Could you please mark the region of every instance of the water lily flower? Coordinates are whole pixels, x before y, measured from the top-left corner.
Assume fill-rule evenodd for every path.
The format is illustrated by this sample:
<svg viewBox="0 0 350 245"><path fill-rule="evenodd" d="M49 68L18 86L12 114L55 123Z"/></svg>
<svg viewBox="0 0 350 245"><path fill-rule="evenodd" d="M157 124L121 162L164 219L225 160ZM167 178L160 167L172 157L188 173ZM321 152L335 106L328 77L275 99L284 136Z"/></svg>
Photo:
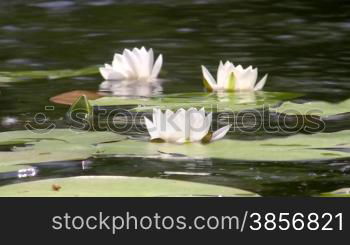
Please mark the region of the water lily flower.
<svg viewBox="0 0 350 245"><path fill-rule="evenodd" d="M163 59L161 53L158 57L154 63L154 58L153 49L149 49L148 52L145 47L140 48L135 48L131 50L125 48L122 54L115 53L113 61L111 65L106 63L104 67L99 68L100 72L102 76L105 80L136 80L151 81L157 78L162 66Z"/></svg>
<svg viewBox="0 0 350 245"><path fill-rule="evenodd" d="M260 90L264 87L267 77L267 73L257 84L258 69L250 66L245 69L240 65L236 66L232 63L227 60L224 64L221 60L217 71L217 79L216 81L204 65L202 67L202 71L204 79L204 84L206 88L210 91L256 91Z"/></svg>
<svg viewBox="0 0 350 245"><path fill-rule="evenodd" d="M208 143L223 138L230 129L231 125L224 126L213 133L209 132L212 120L212 113L206 114L204 108L199 110L192 108L186 110L182 108L174 112L170 110L167 110L163 112L159 109L155 108L153 111L153 122L146 117L144 117L146 126L152 141L161 141L180 144L190 142L199 142Z"/></svg>

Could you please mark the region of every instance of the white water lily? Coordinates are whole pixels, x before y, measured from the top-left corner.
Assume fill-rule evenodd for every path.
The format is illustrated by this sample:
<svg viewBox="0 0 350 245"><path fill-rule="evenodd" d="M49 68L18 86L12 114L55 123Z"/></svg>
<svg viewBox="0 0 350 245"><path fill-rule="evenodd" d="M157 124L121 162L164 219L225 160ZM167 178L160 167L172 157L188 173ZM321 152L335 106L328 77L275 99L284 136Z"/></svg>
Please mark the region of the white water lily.
<svg viewBox="0 0 350 245"><path fill-rule="evenodd" d="M99 69L101 74L105 80L136 80L151 81L157 78L162 66L163 60L161 53L158 57L154 63L154 58L153 49L149 49L148 52L145 47L140 48L135 48L131 50L125 48L122 54L115 53L113 61L111 65L107 64Z"/></svg>
<svg viewBox="0 0 350 245"><path fill-rule="evenodd" d="M227 60L224 64L221 60L217 72L217 80L215 80L211 74L204 65L202 67L202 71L204 79L204 84L207 89L211 91L256 91L260 90L264 87L267 77L267 73L257 84L258 69L250 66L245 69L240 65L236 66L232 63Z"/></svg>
<svg viewBox="0 0 350 245"><path fill-rule="evenodd" d="M176 143L180 144L188 142L197 142L202 141L206 143L214 141L223 138L230 129L231 125L225 126L212 133L209 132L212 120L212 113L206 114L204 108L199 110L192 108L186 110L182 108L175 112L168 110L162 112L161 109L153 109L153 121L152 121L145 117L145 123L152 140L157 140L159 139L171 143Z"/></svg>

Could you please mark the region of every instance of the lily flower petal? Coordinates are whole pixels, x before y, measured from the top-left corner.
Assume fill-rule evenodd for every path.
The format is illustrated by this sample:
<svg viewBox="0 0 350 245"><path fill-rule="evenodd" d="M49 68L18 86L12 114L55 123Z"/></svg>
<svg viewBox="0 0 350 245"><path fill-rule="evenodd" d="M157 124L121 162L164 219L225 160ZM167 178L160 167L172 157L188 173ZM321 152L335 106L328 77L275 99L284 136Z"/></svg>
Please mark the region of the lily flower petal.
<svg viewBox="0 0 350 245"><path fill-rule="evenodd" d="M206 67L202 65L203 66L201 66L204 79L204 85L207 89L213 91L211 90L216 90L217 87L216 82L212 75L211 74L207 69Z"/></svg>
<svg viewBox="0 0 350 245"><path fill-rule="evenodd" d="M100 67L99 70L102 76L105 80L116 80L123 79L124 77L124 75L118 72L113 70L112 68Z"/></svg>
<svg viewBox="0 0 350 245"><path fill-rule="evenodd" d="M155 63L153 63L154 57L152 48L147 51L145 47L141 47L141 49L137 48L133 48L132 50L126 49L123 50L122 54L115 54L112 62L112 66L107 64L99 70L102 76L103 76L105 80L132 80L153 81L156 79L161 69L163 61L162 55L159 55ZM117 73L118 75L114 74Z"/></svg>
<svg viewBox="0 0 350 245"><path fill-rule="evenodd" d="M264 86L266 82L268 75L267 73L256 85L254 89L254 91L258 91L262 89Z"/></svg>
<svg viewBox="0 0 350 245"><path fill-rule="evenodd" d="M192 108L188 110L189 121L190 123L189 128L190 136L189 134L190 141L194 142L199 141L207 134L210 127L210 125L205 115L201 111L194 108Z"/></svg>
<svg viewBox="0 0 350 245"><path fill-rule="evenodd" d="M151 137L151 139L159 138L159 132L154 124L146 117L144 117L145 123L148 131Z"/></svg>
<svg viewBox="0 0 350 245"><path fill-rule="evenodd" d="M155 63L154 64L151 74L150 78L151 77L153 79L155 79L158 75L161 69L163 61L163 56L160 54L157 59Z"/></svg>
<svg viewBox="0 0 350 245"><path fill-rule="evenodd" d="M205 66L201 66L202 69L204 86L210 91L254 91L262 89L266 81L266 76L256 85L258 74L258 69L251 66L249 66L245 69L240 65L235 66L234 64L228 61L224 62L220 61L217 72L217 80L215 80L211 74L206 68Z"/></svg>
<svg viewBox="0 0 350 245"><path fill-rule="evenodd" d="M147 61L146 64L148 77L150 77L151 76L154 63L154 56L152 47L148 52L143 46L142 49L143 47L142 51L143 55Z"/></svg>
<svg viewBox="0 0 350 245"><path fill-rule="evenodd" d="M151 139L158 139L170 143L176 143L178 144L188 142L202 142L204 138L208 136L208 140L207 143L209 143L212 137L216 140L224 136L227 132L229 128L225 127L217 131L213 134L208 134L211 125L212 119L212 113L205 114L204 108L198 110L195 108L191 108L187 110L182 108L174 112L168 109L164 113L159 109L153 109L153 123L148 118L144 117L145 121L146 127L149 132Z"/></svg>
<svg viewBox="0 0 350 245"><path fill-rule="evenodd" d="M211 141L211 142L214 141L218 140L222 138L226 135L230 128L231 128L232 124L225 126L215 131L212 136Z"/></svg>

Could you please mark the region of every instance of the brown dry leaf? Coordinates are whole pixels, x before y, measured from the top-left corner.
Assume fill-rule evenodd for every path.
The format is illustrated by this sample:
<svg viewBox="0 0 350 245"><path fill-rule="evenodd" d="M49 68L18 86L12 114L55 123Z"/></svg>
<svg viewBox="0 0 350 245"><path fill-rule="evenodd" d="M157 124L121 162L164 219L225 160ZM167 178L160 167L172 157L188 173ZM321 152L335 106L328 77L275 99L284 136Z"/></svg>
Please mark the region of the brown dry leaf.
<svg viewBox="0 0 350 245"><path fill-rule="evenodd" d="M72 105L80 96L84 95L86 96L88 100L94 100L99 98L103 96L98 93L98 92L93 91L75 90L76 91L72 91L60 94L50 98L50 101L57 104Z"/></svg>
<svg viewBox="0 0 350 245"><path fill-rule="evenodd" d="M52 190L55 191L59 191L62 187L61 186L57 184L53 184L52 186Z"/></svg>

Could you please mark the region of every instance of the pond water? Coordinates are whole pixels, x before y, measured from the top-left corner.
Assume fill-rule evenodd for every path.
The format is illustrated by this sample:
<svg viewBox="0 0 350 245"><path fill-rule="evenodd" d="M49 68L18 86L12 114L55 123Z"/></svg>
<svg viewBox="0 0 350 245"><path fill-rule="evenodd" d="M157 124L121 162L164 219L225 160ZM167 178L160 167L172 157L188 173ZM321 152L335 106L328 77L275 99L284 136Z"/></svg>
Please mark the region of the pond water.
<svg viewBox="0 0 350 245"><path fill-rule="evenodd" d="M218 61L228 59L245 66L252 65L259 67L260 74L269 73L269 78L264 90L269 91L305 93L303 100L321 99L326 101L335 102L348 98L350 89L349 73L350 69L350 4L345 0L294 1L284 2L271 0L229 1L194 0L190 1L115 1L111 0L93 1L26 1L14 0L0 2L0 71L47 70L72 68L77 69L110 62L114 53L129 48L144 46L153 48L157 54L163 53L164 63L160 77L164 79L162 93L203 92L200 65L204 64L212 70L218 65ZM183 161L130 158L89 159L87 168L82 169L80 160L43 165L35 179L90 174L162 177L237 187L253 191L263 195L312 195L350 185L350 160L310 162L267 162L262 159L258 162L229 161L214 159L198 161ZM1 131L23 129L24 122L31 121L36 113L45 111L45 106L54 106L54 110L47 111L50 120L57 122L60 127L66 127L63 117L69 107L50 103L49 98L58 94L74 90L86 90L97 91L102 81L100 74L55 80L35 79L14 83L0 83L0 118L15 117L19 121L11 126L0 126ZM1 184L18 182L11 174L2 174ZM197 173L188 176L182 172Z"/></svg>

